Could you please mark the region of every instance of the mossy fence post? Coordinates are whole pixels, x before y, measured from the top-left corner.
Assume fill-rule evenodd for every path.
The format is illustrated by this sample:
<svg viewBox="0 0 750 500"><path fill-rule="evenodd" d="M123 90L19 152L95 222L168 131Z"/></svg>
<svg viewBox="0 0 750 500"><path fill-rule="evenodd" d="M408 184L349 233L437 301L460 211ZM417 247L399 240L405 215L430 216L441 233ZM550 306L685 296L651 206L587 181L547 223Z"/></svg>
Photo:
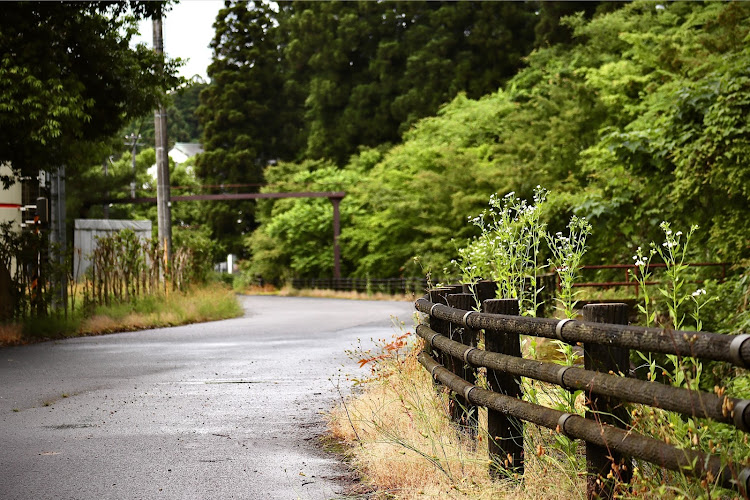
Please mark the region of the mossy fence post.
<svg viewBox="0 0 750 500"><path fill-rule="evenodd" d="M451 291L452 289L445 287L437 287L439 288L434 288L429 291L429 298L432 303L437 304L443 304L447 305L447 296ZM430 328L437 333L448 336L450 333L451 326L450 322L430 316ZM450 356L438 350L433 351L428 344L427 348L440 364L441 364L450 370Z"/></svg>
<svg viewBox="0 0 750 500"><path fill-rule="evenodd" d="M630 483L632 478L632 460L607 448L586 442L587 481L587 499L614 499L614 488L617 483L626 484ZM606 373L621 374L628 377L630 368L629 349L611 345L588 343L584 345L584 369ZM615 398L588 393L586 418L595 420L600 423L606 423L626 430L630 421L630 416L623 403ZM589 322L628 325L629 305L622 303L584 305L582 310L584 322Z"/></svg>
<svg viewBox="0 0 750 500"><path fill-rule="evenodd" d="M455 404L452 408L451 418L470 434L476 435L478 428L478 408L461 395L456 394L456 401L460 404ZM452 325L449 338L470 347L478 347L478 331L470 328ZM466 360L453 357L453 363L454 373L472 385L476 385L477 379L476 371ZM465 310L472 310L475 303L474 295L470 293L456 293L447 295L448 305L455 308Z"/></svg>
<svg viewBox="0 0 750 500"><path fill-rule="evenodd" d="M490 476L497 479L508 477L501 471L506 470L521 477L524 472L524 449L523 436L524 424L521 420L488 408L488 451L491 462L490 467ZM516 334L493 332L485 332L485 350L521 358L520 336ZM488 390L519 399L523 398L520 380L511 374L488 369L487 374ZM491 299L482 301L482 308L484 313L518 316L520 312L518 299Z"/></svg>

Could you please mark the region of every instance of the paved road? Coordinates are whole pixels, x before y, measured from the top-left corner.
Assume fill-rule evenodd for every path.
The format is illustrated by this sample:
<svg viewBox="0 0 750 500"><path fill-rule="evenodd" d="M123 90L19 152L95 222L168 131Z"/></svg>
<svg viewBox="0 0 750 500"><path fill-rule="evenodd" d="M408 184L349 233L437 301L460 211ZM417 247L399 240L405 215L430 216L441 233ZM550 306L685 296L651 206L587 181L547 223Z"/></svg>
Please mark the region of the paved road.
<svg viewBox="0 0 750 500"><path fill-rule="evenodd" d="M325 431L321 412L330 408L339 396L332 383L340 369L352 373L356 368L343 352L357 341L392 335L389 316L396 315L409 324L413 309L409 302L371 302L305 298L243 297L245 318L202 324L0 349L0 498L5 499L309 499L330 499L340 495L343 466L316 446L316 437Z"/></svg>

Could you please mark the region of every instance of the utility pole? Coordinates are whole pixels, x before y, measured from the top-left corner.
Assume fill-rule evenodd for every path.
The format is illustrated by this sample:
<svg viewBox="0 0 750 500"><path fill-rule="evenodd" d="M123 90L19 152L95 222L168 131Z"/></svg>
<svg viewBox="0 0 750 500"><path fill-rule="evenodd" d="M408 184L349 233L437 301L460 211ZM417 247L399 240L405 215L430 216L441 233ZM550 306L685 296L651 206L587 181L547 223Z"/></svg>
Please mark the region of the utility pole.
<svg viewBox="0 0 750 500"><path fill-rule="evenodd" d="M52 175L50 186L50 242L58 244L57 255L50 252L50 259L56 259L61 269L65 262L65 258L67 251L66 214L65 165L60 165ZM65 310L67 316L67 269L66 272L60 272L57 277L59 280L54 285L54 296L53 301L57 307Z"/></svg>
<svg viewBox="0 0 750 500"><path fill-rule="evenodd" d="M339 241L340 231L340 210L339 206L343 196L339 197L332 197L329 198L333 205L333 234L334 256L334 279L339 280L341 277L341 267L340 263L341 257Z"/></svg>
<svg viewBox="0 0 750 500"><path fill-rule="evenodd" d="M108 184L108 158L105 158L102 163L105 180L104 182ZM103 208L103 215L104 219L109 219L109 204L105 204L102 208ZM107 190L105 194L109 199L109 191Z"/></svg>
<svg viewBox="0 0 750 500"><path fill-rule="evenodd" d="M167 151L168 140L167 133L167 119L165 107L160 103L155 113L155 142L157 173L157 209L159 242L165 246L167 261L171 265L172 254L170 184ZM160 8L153 18L153 37L154 49L159 57L163 57L162 14ZM163 63L159 71L163 71Z"/></svg>
<svg viewBox="0 0 750 500"><path fill-rule="evenodd" d="M135 199L136 175L136 161L137 147L143 144L138 142L141 138L140 134L131 133L129 136L125 136L126 141L125 144L132 147L131 154L132 152L132 171L133 179L130 184L131 184L131 199Z"/></svg>

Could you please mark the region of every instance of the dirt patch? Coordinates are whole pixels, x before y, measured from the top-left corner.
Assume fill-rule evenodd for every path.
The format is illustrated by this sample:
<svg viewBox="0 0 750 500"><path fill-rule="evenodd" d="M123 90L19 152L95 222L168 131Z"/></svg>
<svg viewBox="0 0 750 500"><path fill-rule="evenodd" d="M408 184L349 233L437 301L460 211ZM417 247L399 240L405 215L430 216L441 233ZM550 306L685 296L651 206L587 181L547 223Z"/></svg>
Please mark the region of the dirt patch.
<svg viewBox="0 0 750 500"><path fill-rule="evenodd" d="M373 488L364 481L362 476L357 470L352 467L350 459L346 454L346 445L336 439L328 433L317 435L313 441L318 449L324 454L337 460L336 473L323 478L336 483L341 487L342 496L338 498L346 499L362 499L373 498L376 492Z"/></svg>

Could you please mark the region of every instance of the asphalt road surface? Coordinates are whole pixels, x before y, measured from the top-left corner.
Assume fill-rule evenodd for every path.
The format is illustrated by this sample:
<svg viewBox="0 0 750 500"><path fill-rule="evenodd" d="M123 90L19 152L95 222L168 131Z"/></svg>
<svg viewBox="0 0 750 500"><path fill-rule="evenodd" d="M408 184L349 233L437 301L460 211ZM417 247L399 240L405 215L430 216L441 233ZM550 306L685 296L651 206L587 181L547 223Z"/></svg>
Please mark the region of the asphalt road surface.
<svg viewBox="0 0 750 500"><path fill-rule="evenodd" d="M356 364L343 353L359 339L388 338L396 331L390 326L392 314L411 325L412 303L253 296L241 298L246 311L244 318L171 328L76 339L0 349L0 499L322 499L341 498L346 469L316 443L325 429L322 412L330 409L339 397L336 384L349 391L339 373L356 373Z"/></svg>

